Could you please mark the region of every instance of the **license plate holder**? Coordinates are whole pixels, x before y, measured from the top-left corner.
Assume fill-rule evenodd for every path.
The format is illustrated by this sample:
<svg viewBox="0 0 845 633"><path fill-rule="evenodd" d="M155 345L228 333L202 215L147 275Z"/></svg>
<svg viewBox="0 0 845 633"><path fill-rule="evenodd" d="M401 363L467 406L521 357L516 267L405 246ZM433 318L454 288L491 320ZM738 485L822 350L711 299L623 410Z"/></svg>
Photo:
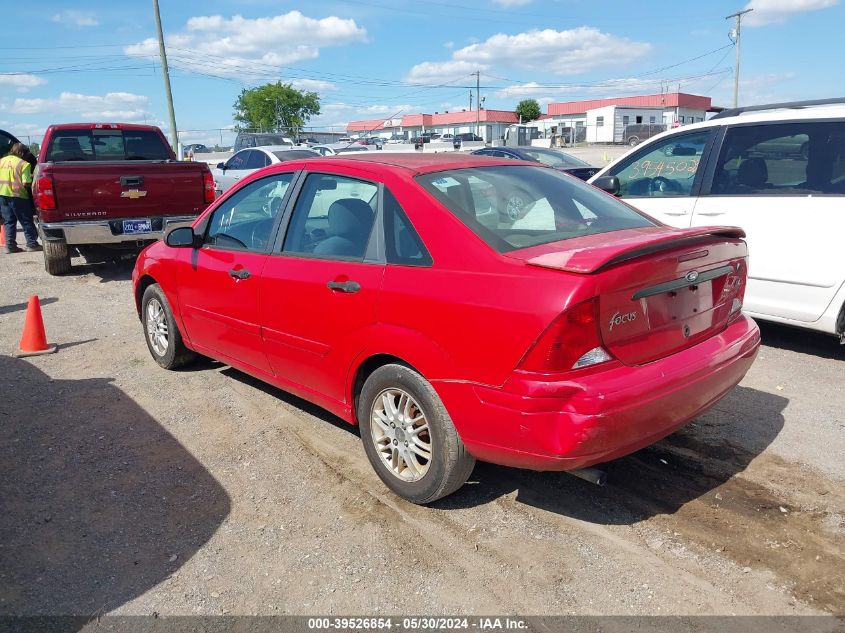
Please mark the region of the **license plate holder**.
<svg viewBox="0 0 845 633"><path fill-rule="evenodd" d="M142 220L123 220L123 234L136 234L151 233L152 231L151 220L147 219Z"/></svg>

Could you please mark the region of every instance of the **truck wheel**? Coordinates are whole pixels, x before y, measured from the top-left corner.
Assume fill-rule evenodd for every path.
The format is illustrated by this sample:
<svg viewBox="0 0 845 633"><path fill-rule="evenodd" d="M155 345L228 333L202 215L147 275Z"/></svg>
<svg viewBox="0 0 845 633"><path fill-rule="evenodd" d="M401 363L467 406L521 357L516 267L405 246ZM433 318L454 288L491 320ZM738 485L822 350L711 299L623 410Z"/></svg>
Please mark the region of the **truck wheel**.
<svg viewBox="0 0 845 633"><path fill-rule="evenodd" d="M42 238L45 269L52 276L67 274L71 269L71 260L67 244L64 240L51 241Z"/></svg>
<svg viewBox="0 0 845 633"><path fill-rule="evenodd" d="M168 302L163 292L158 284L152 284L146 288L142 298L142 319L145 337L150 352L154 360L165 369L175 369L191 362L197 355L185 347Z"/></svg>
<svg viewBox="0 0 845 633"><path fill-rule="evenodd" d="M420 375L404 365L388 364L374 371L365 382L359 400L357 413L360 426L360 432L368 459L382 481L398 495L413 503L426 504L451 494L463 485L473 470L475 459L468 453L457 432L448 413L431 384Z"/></svg>
<svg viewBox="0 0 845 633"><path fill-rule="evenodd" d="M630 147L632 147L636 146L639 142L639 141L638 137L634 136L633 136L628 139L628 143Z"/></svg>

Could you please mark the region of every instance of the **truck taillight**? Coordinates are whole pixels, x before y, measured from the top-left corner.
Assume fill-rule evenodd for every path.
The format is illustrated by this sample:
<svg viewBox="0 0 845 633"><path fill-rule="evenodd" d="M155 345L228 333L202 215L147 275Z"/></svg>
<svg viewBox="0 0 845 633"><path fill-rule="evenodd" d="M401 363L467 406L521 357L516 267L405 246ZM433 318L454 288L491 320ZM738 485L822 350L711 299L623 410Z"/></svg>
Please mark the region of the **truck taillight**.
<svg viewBox="0 0 845 633"><path fill-rule="evenodd" d="M54 189L54 184L51 176L47 175L41 175L36 179L35 192L35 202L37 207L42 210L55 210L57 206Z"/></svg>
<svg viewBox="0 0 845 633"><path fill-rule="evenodd" d="M546 373L561 372L584 368L611 360L613 359L603 346L599 324L599 312L598 297L577 304L566 310L544 331L522 359L519 368L526 371Z"/></svg>
<svg viewBox="0 0 845 633"><path fill-rule="evenodd" d="M216 194L215 189L216 189L213 176L210 171L205 171L203 174L204 202L209 204L215 201Z"/></svg>

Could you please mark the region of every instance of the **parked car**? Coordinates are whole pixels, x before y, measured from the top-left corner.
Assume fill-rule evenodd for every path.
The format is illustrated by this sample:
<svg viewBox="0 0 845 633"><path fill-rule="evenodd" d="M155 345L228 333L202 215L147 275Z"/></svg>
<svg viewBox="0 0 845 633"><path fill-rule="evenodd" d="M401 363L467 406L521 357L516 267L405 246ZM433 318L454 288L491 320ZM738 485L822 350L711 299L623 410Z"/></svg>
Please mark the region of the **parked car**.
<svg viewBox="0 0 845 633"><path fill-rule="evenodd" d="M667 131L623 155L596 174L591 182L611 175L618 179L620 197L668 225L686 228L718 223L740 226L747 232L751 259L745 308L752 317L834 334L845 340L845 269L842 265L840 237L845 227L845 103L834 100L751 107L725 111L709 120Z"/></svg>
<svg viewBox="0 0 845 633"><path fill-rule="evenodd" d="M459 133L453 137L453 142L456 149L460 149L462 143L470 141L475 142L479 142L483 141L482 137L476 134L472 133Z"/></svg>
<svg viewBox="0 0 845 633"><path fill-rule="evenodd" d="M202 144L189 144L187 145L183 145L182 152L183 158L188 158L191 153L195 154L194 155L202 153L209 153L211 150L206 146Z"/></svg>
<svg viewBox="0 0 845 633"><path fill-rule="evenodd" d="M412 141L416 149L418 149L427 143L438 140L440 138L440 134L426 132L413 137Z"/></svg>
<svg viewBox="0 0 845 633"><path fill-rule="evenodd" d="M89 261L105 261L118 259L125 254L134 254L150 243L161 238L168 227L188 224L215 199L214 182L207 163L179 161L158 127L149 125L80 123L48 126L41 148L34 176L33 197L38 217L46 271L52 275L67 273L71 268L71 256L77 252Z"/></svg>
<svg viewBox="0 0 845 633"><path fill-rule="evenodd" d="M639 124L635 123L626 125L623 131L623 137L622 142L633 147L646 140L667 130L667 125L654 123L644 124Z"/></svg>
<svg viewBox="0 0 845 633"><path fill-rule="evenodd" d="M366 454L384 484L414 503L429 503L461 487L477 459L534 470L573 470L628 454L663 437L714 405L742 379L758 352L759 330L741 311L747 255L740 229L720 227L675 229L659 224L592 186L543 166L472 156L370 153L275 165L241 181L191 226L177 229L142 253L133 272L134 297L152 358L170 370L190 362L197 353L217 359L319 405L359 427Z"/></svg>
<svg viewBox="0 0 845 633"><path fill-rule="evenodd" d="M390 138L386 140L386 144L403 144L408 140L404 136L395 134L390 137Z"/></svg>
<svg viewBox="0 0 845 633"><path fill-rule="evenodd" d="M345 154L359 152L367 152L369 147L353 143L349 144L345 143L338 143L336 144L314 146L311 149L323 156L330 156L340 154Z"/></svg>
<svg viewBox="0 0 845 633"><path fill-rule="evenodd" d="M289 146L271 146L241 150L224 162L218 163L212 172L215 184L215 191L219 195L234 185L241 179L269 165L296 159L301 159L321 155L309 148L297 148L293 149Z"/></svg>
<svg viewBox="0 0 845 633"><path fill-rule="evenodd" d="M0 130L0 157L3 157L7 155L12 145L20 142L14 135L4 130ZM27 155L23 158L34 167L37 165L37 158L29 151L27 151Z"/></svg>
<svg viewBox="0 0 845 633"><path fill-rule="evenodd" d="M450 133L443 133L445 134L441 134L438 140L440 142L449 142L454 143L455 137L455 135Z"/></svg>
<svg viewBox="0 0 845 633"><path fill-rule="evenodd" d="M368 146L372 146L379 150L384 146L384 140L380 137L375 136L371 137L360 138L354 141L354 144Z"/></svg>
<svg viewBox="0 0 845 633"><path fill-rule="evenodd" d="M600 167L592 167L587 163L569 154L553 149L530 147L491 147L475 150L470 154L537 162L570 174L582 180L586 180L599 171Z"/></svg>
<svg viewBox="0 0 845 633"><path fill-rule="evenodd" d="M271 133L238 132L232 150L234 154L242 149L250 147L285 146L293 146L294 142L291 138L281 134Z"/></svg>

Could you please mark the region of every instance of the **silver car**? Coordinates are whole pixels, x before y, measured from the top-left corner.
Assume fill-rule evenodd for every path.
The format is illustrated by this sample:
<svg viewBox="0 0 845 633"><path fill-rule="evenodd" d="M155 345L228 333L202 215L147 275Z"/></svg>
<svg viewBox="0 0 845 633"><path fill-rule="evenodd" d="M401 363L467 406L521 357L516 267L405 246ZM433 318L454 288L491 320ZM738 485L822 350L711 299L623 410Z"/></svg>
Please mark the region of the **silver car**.
<svg viewBox="0 0 845 633"><path fill-rule="evenodd" d="M293 149L289 146L268 146L257 148L249 148L239 151L233 155L225 162L218 163L211 171L216 184L217 196L226 191L241 179L264 167L277 163L321 155L311 149L303 148Z"/></svg>
<svg viewBox="0 0 845 633"><path fill-rule="evenodd" d="M352 142L350 143L339 143L327 145L320 145L314 146L310 149L317 152L323 156L331 156L339 154L355 152L369 151L369 147L365 145L359 145Z"/></svg>

